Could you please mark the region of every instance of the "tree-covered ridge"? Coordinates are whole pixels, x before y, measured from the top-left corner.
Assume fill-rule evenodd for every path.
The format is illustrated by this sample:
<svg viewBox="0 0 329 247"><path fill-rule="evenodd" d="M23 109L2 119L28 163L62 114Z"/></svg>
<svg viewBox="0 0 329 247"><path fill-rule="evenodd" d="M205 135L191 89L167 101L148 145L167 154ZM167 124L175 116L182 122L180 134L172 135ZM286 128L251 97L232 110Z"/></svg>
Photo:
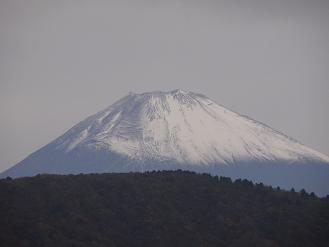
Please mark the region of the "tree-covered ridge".
<svg viewBox="0 0 329 247"><path fill-rule="evenodd" d="M244 180L233 181L229 178L179 171L113 174L67 175L39 175L31 178L7 179L0 180L0 247L18 246L115 246L119 247L134 246L285 246L329 246L329 198L318 198L313 194L308 194L304 191L300 192L289 192Z"/></svg>

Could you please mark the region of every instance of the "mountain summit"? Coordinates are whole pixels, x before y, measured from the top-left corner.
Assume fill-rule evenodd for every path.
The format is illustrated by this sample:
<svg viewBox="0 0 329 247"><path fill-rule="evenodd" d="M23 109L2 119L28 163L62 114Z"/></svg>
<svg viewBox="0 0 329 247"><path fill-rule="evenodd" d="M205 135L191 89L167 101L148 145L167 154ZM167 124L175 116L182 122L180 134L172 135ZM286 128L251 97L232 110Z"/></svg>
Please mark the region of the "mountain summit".
<svg viewBox="0 0 329 247"><path fill-rule="evenodd" d="M202 95L180 90L176 90L169 92L157 92L138 94L130 94L103 111L82 122L69 131L55 143L56 149L60 149L67 153L81 147L98 150L109 150L125 156L132 160L143 161L171 161L201 165L206 165L212 163L218 163L230 165L240 161L253 160L263 161L270 160L284 160L295 161L307 159L315 159L329 162L329 158L315 151L310 149L262 124L237 114L219 105Z"/></svg>
<svg viewBox="0 0 329 247"><path fill-rule="evenodd" d="M69 130L63 135L5 172L4 175L17 176L27 176L39 173L58 173L62 174L73 173L144 171L148 170L175 169L187 169L246 178L270 184L298 188L303 186L310 190L320 193L329 193L329 182L324 182L323 178L329 181L329 157L313 150L263 124L229 110L203 95L181 90L175 90L168 92L154 92L138 94L130 93L109 107L87 118Z"/></svg>

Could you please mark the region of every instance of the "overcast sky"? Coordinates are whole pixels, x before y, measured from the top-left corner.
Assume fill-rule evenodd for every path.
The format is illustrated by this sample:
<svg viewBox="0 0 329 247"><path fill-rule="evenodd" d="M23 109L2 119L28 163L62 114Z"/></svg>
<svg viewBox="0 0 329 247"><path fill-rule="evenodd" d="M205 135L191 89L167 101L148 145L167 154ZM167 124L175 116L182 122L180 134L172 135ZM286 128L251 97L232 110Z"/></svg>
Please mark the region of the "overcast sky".
<svg viewBox="0 0 329 247"><path fill-rule="evenodd" d="M148 1L130 0L107 1L59 0L0 0L0 172L13 165L63 133L79 121L111 104L129 92L181 89L202 93L228 108L267 124L276 129L329 156L329 1L325 0L252 0L228 1L212 0L153 0Z"/></svg>

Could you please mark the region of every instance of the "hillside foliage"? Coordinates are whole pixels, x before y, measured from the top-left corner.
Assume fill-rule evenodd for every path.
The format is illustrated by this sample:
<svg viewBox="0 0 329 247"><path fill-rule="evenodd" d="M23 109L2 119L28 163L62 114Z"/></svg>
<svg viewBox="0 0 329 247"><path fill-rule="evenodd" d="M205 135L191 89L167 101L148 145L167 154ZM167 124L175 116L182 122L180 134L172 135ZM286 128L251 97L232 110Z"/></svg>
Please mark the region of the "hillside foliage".
<svg viewBox="0 0 329 247"><path fill-rule="evenodd" d="M0 180L0 247L42 246L53 247L80 246L96 247L109 246L121 247L134 246L226 246L230 247L251 246L273 247L278 246L329 246L329 198L319 198L304 191L285 191L244 180L233 181L226 177L214 177L209 175L183 171L164 171L160 172L132 173L116 173L80 175L38 175L34 177L14 179L9 178Z"/></svg>

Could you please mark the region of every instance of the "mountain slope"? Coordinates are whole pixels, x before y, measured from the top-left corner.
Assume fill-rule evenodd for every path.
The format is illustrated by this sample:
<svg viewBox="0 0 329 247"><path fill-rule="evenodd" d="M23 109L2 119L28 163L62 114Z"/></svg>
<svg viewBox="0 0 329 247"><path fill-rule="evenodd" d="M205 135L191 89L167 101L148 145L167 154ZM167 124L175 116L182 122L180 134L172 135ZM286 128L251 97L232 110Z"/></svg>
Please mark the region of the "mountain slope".
<svg viewBox="0 0 329 247"><path fill-rule="evenodd" d="M175 169L180 168L217 173L239 177L247 173L247 178L255 180L262 180L265 175L260 173L270 173L268 178L265 182L272 183L270 174L281 173L285 169L289 177L280 179L289 186L295 186L288 180L292 181L296 178L289 178L295 173L302 172L303 176L310 174L313 169L321 171L320 177L326 179L329 175L329 158L272 129L265 125L231 111L202 95L180 90L175 90L170 92L155 92L139 94L130 94L115 103L111 106L79 123L60 137L7 171L5 175L16 176L33 175L39 173L80 173L118 171L141 171L153 169ZM321 183L319 191L325 191L329 185ZM310 189L315 190L312 186L307 185ZM298 180L306 180L302 177Z"/></svg>
<svg viewBox="0 0 329 247"><path fill-rule="evenodd" d="M144 160L173 160L181 163L208 164L214 162L228 164L243 160L273 160L277 159L293 161L303 159L315 159L329 162L329 158L294 141L262 124L241 116L218 105L204 96L178 90L168 93L155 92L151 93L129 95L105 110L89 118L76 126L61 138L55 142L55 148L61 149L66 153L80 147L86 147L92 149L110 150L126 156L131 159Z"/></svg>
<svg viewBox="0 0 329 247"><path fill-rule="evenodd" d="M0 180L0 242L2 247L41 246L53 247L80 246L108 246L124 247L129 246L226 246L230 247L251 246L273 247L278 246L329 246L329 198L318 198L304 192L298 193L269 188L259 184L253 185L250 181L238 180L233 183L227 178L219 178L185 172L161 172L118 174L96 174L69 176L42 175L30 178L8 179Z"/></svg>

